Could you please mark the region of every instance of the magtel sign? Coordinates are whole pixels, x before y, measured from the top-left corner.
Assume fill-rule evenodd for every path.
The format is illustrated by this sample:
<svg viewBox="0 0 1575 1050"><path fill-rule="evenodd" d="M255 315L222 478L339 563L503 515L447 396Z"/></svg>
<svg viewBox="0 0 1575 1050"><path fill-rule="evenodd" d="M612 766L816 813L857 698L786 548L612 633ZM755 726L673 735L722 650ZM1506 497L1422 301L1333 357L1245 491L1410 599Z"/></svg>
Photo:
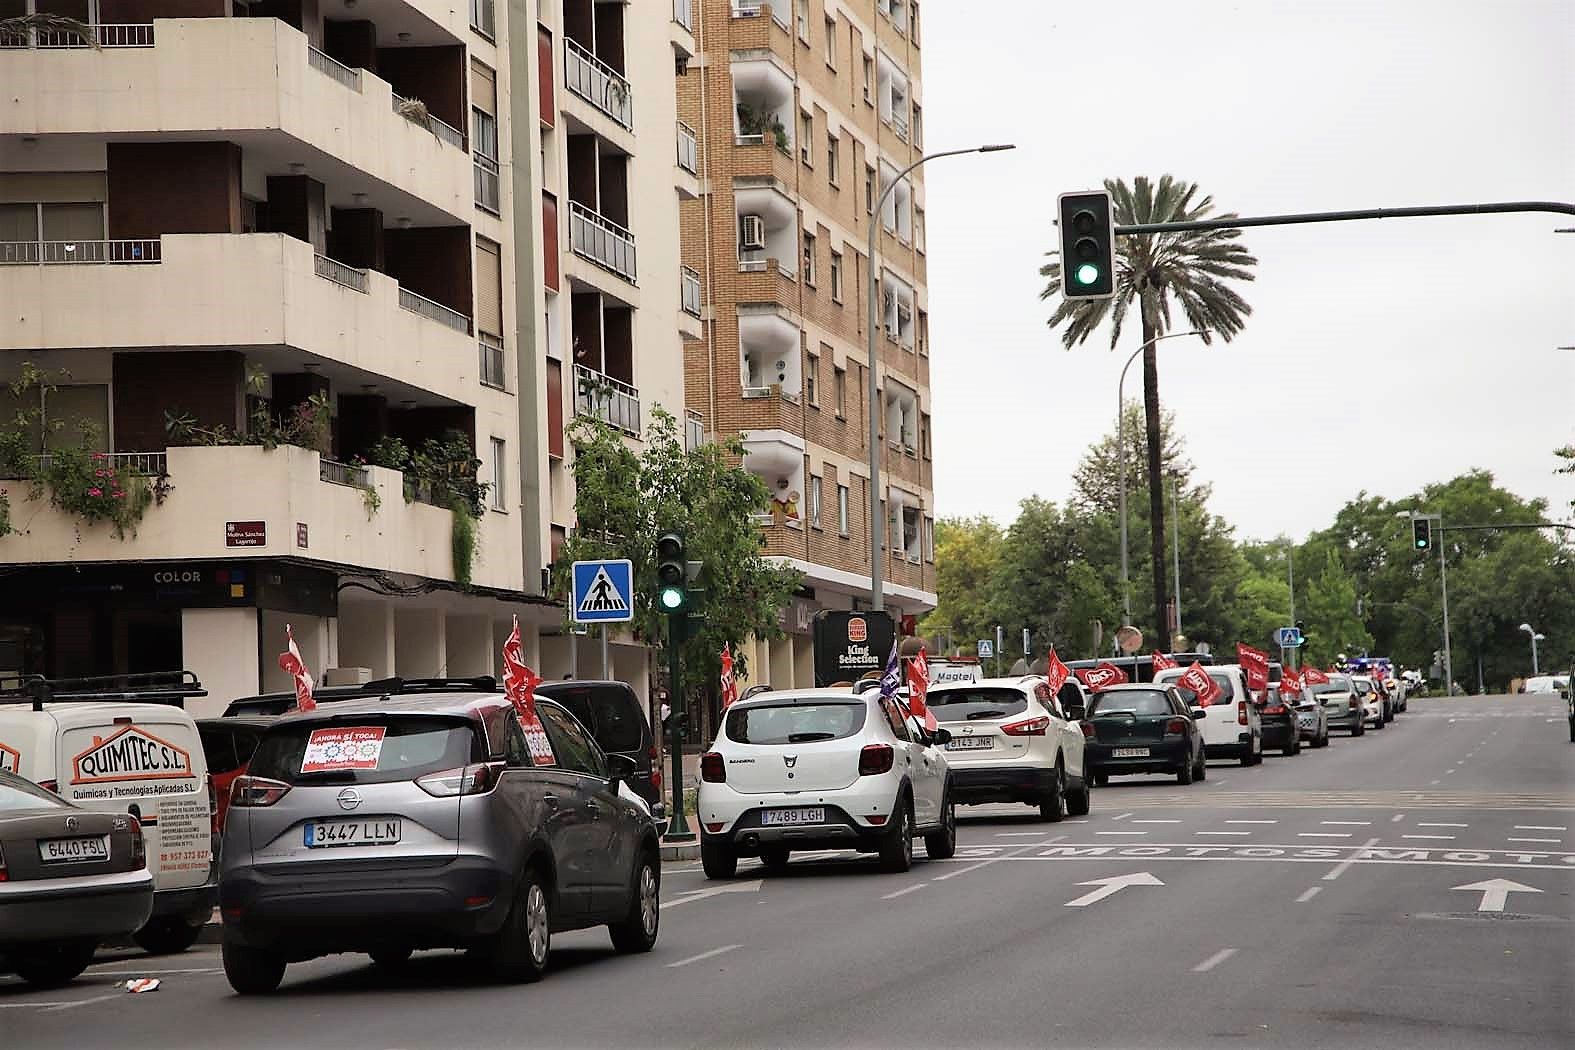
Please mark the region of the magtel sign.
<svg viewBox="0 0 1575 1050"><path fill-rule="evenodd" d="M896 625L890 615L882 611L855 612L823 610L815 618L813 628L816 686L824 688L839 682L855 682L868 672L880 673L884 668L896 638Z"/></svg>

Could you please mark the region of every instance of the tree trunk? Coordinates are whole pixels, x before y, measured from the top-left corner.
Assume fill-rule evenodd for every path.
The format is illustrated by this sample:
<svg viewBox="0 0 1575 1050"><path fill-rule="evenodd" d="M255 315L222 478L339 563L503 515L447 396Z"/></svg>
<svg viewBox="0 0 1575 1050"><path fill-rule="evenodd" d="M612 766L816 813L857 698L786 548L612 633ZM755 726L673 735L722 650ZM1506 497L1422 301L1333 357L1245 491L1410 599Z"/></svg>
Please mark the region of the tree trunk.
<svg viewBox="0 0 1575 1050"><path fill-rule="evenodd" d="M1156 343L1150 342L1159 334L1145 308L1143 320L1143 336L1147 345L1144 351L1144 402L1147 445L1147 480L1150 508L1150 547L1154 600L1155 648L1162 652L1170 651L1170 636L1166 605L1167 581L1165 542L1165 507L1162 468L1162 441L1158 387Z"/></svg>

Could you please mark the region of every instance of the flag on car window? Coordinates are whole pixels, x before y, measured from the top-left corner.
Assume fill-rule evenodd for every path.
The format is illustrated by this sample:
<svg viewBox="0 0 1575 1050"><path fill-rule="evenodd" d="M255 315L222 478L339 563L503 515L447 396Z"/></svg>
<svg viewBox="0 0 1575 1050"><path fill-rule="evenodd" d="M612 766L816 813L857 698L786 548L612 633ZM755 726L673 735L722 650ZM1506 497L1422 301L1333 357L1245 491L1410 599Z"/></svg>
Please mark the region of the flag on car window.
<svg viewBox="0 0 1575 1050"><path fill-rule="evenodd" d="M1161 671L1175 668L1179 666L1178 662L1167 655L1155 650L1152 655L1152 664L1153 670L1156 674Z"/></svg>
<svg viewBox="0 0 1575 1050"><path fill-rule="evenodd" d="M294 639L290 624L286 624L287 651L279 655L278 662L280 669L292 675L298 711L309 712L315 710L317 706L313 696L314 683Z"/></svg>
<svg viewBox="0 0 1575 1050"><path fill-rule="evenodd" d="M1280 685L1281 695L1300 695L1303 690L1303 678L1298 672L1290 668L1284 668L1282 672L1282 679Z"/></svg>
<svg viewBox="0 0 1575 1050"><path fill-rule="evenodd" d="M1060 659L1052 646L1047 657L1046 675L1047 685L1052 696L1057 696L1070 675L1068 668Z"/></svg>
<svg viewBox="0 0 1575 1050"><path fill-rule="evenodd" d="M936 718L927 708L926 699L929 677L926 650L921 646L919 653L908 661L907 676L910 693L909 710L912 715L923 723L926 729L933 732L939 726Z"/></svg>
<svg viewBox="0 0 1575 1050"><path fill-rule="evenodd" d="M1268 653L1238 642L1238 661L1246 673L1248 688L1254 693L1260 693L1267 690L1269 684L1268 675Z"/></svg>
<svg viewBox="0 0 1575 1050"><path fill-rule="evenodd" d="M730 704L738 699L737 684L734 674L733 659L730 650L730 643L724 643L724 648L721 655L720 690L720 698L723 709L727 708Z"/></svg>
<svg viewBox="0 0 1575 1050"><path fill-rule="evenodd" d="M1177 679L1176 684L1193 692L1196 696L1198 707L1208 707L1218 699L1221 693L1221 688L1199 662L1195 662Z"/></svg>
<svg viewBox="0 0 1575 1050"><path fill-rule="evenodd" d="M1091 669L1079 669L1076 673L1083 683L1091 689L1103 689L1113 685L1124 684L1130 680L1124 671L1112 663L1105 661Z"/></svg>
<svg viewBox="0 0 1575 1050"><path fill-rule="evenodd" d="M1328 674L1322 670L1315 667L1305 667L1301 673L1301 676L1304 683L1309 685L1320 684L1328 684L1330 680Z"/></svg>
<svg viewBox="0 0 1575 1050"><path fill-rule="evenodd" d="M514 616L512 632L502 648L504 671L504 691L517 713L533 763L538 766L555 765L555 758L551 744L535 708L534 690L543 680L525 664L517 617Z"/></svg>

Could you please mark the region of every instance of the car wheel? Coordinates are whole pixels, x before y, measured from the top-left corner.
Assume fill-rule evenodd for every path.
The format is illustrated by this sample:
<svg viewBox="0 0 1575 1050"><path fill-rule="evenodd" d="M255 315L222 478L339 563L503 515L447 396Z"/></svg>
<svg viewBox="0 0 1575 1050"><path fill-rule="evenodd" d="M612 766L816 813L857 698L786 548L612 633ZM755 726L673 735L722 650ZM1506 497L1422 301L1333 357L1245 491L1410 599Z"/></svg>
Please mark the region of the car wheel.
<svg viewBox="0 0 1575 1050"><path fill-rule="evenodd" d="M1240 757L1240 764L1244 767L1250 766L1254 764L1254 750L1252 742L1251 741L1243 747Z"/></svg>
<svg viewBox="0 0 1575 1050"><path fill-rule="evenodd" d="M152 920L133 935L133 941L151 955L163 955L184 952L195 944L201 932L201 926L190 925L182 917L167 917Z"/></svg>
<svg viewBox="0 0 1575 1050"><path fill-rule="evenodd" d="M1571 742L1575 742L1575 716L1572 716L1569 720L1570 736Z"/></svg>
<svg viewBox="0 0 1575 1050"><path fill-rule="evenodd" d="M551 921L549 892L539 872L531 867L521 878L508 914L501 929L488 947L484 959L494 979L506 983L525 983L537 981L545 974L550 948Z"/></svg>
<svg viewBox="0 0 1575 1050"><path fill-rule="evenodd" d="M909 803L905 797L899 797L891 830L880 848L879 855L882 870L891 873L907 872L911 868L913 856L913 820Z"/></svg>
<svg viewBox="0 0 1575 1050"><path fill-rule="evenodd" d="M1358 719L1351 730L1352 737L1359 737L1365 734L1366 729L1365 722Z"/></svg>
<svg viewBox="0 0 1575 1050"><path fill-rule="evenodd" d="M407 947L389 948L376 950L369 953L372 963L379 969L392 971L402 969L412 956L413 950Z"/></svg>
<svg viewBox="0 0 1575 1050"><path fill-rule="evenodd" d="M92 961L97 946L94 941L66 941L40 945L25 949L26 955L18 954L12 958L12 966L19 977L37 988L55 988L69 983L82 973Z"/></svg>
<svg viewBox="0 0 1575 1050"><path fill-rule="evenodd" d="M1091 789L1086 772L1080 789L1070 790L1065 793L1066 806L1068 815L1079 817L1087 816L1091 807Z"/></svg>
<svg viewBox="0 0 1575 1050"><path fill-rule="evenodd" d="M954 856L956 848L956 830L955 805L948 796L942 803L942 821L940 829L926 834L924 841L928 858L932 860L945 860Z"/></svg>
<svg viewBox="0 0 1575 1050"><path fill-rule="evenodd" d="M702 869L707 878L715 880L732 879L736 873L738 858L736 851L726 842L702 839L701 848Z"/></svg>
<svg viewBox="0 0 1575 1050"><path fill-rule="evenodd" d="M1039 801L1039 812L1041 820L1049 822L1059 822L1065 817L1065 776L1063 768L1058 763L1053 772L1053 783Z"/></svg>
<svg viewBox="0 0 1575 1050"><path fill-rule="evenodd" d="M779 872L785 869L789 861L790 851L787 847L779 846L762 846L760 854L760 859L767 868L774 872Z"/></svg>
<svg viewBox="0 0 1575 1050"><path fill-rule="evenodd" d="M1196 760L1194 775L1195 781L1202 781L1206 780L1207 772L1207 764L1206 757L1201 748Z"/></svg>
<svg viewBox="0 0 1575 1050"><path fill-rule="evenodd" d="M1190 785L1194 782L1195 776L1195 766L1189 756L1183 763L1177 772L1176 777L1178 784L1183 785Z"/></svg>
<svg viewBox="0 0 1575 1050"><path fill-rule="evenodd" d="M1381 730L1385 728L1386 723L1381 712L1375 720L1373 727L1374 730Z"/></svg>
<svg viewBox="0 0 1575 1050"><path fill-rule="evenodd" d="M628 909L622 920L608 926L613 947L621 953L630 954L648 952L655 946L659 930L660 900L660 878L657 862L648 852L641 859L634 876Z"/></svg>
<svg viewBox="0 0 1575 1050"><path fill-rule="evenodd" d="M284 958L276 953L239 944L226 939L222 945L222 957L225 974L233 990L240 995L268 994L276 990L282 979L286 966Z"/></svg>
<svg viewBox="0 0 1575 1050"><path fill-rule="evenodd" d="M1290 740L1282 750L1282 755L1288 757L1299 755L1301 749L1301 745L1299 733L1293 731L1290 736Z"/></svg>

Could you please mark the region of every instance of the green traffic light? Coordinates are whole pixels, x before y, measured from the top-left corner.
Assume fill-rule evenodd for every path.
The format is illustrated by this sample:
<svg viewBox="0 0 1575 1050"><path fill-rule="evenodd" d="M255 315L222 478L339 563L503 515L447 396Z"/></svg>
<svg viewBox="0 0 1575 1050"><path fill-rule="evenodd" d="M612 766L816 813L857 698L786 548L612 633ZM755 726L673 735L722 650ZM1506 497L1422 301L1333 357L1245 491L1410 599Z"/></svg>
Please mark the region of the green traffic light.
<svg viewBox="0 0 1575 1050"><path fill-rule="evenodd" d="M660 588L658 596L659 602L664 611L673 612L682 608L685 598L684 589L674 586L668 586Z"/></svg>
<svg viewBox="0 0 1575 1050"><path fill-rule="evenodd" d="M1079 284L1087 286L1095 284L1100 279L1100 268L1092 263L1083 263L1074 270L1075 278Z"/></svg>

